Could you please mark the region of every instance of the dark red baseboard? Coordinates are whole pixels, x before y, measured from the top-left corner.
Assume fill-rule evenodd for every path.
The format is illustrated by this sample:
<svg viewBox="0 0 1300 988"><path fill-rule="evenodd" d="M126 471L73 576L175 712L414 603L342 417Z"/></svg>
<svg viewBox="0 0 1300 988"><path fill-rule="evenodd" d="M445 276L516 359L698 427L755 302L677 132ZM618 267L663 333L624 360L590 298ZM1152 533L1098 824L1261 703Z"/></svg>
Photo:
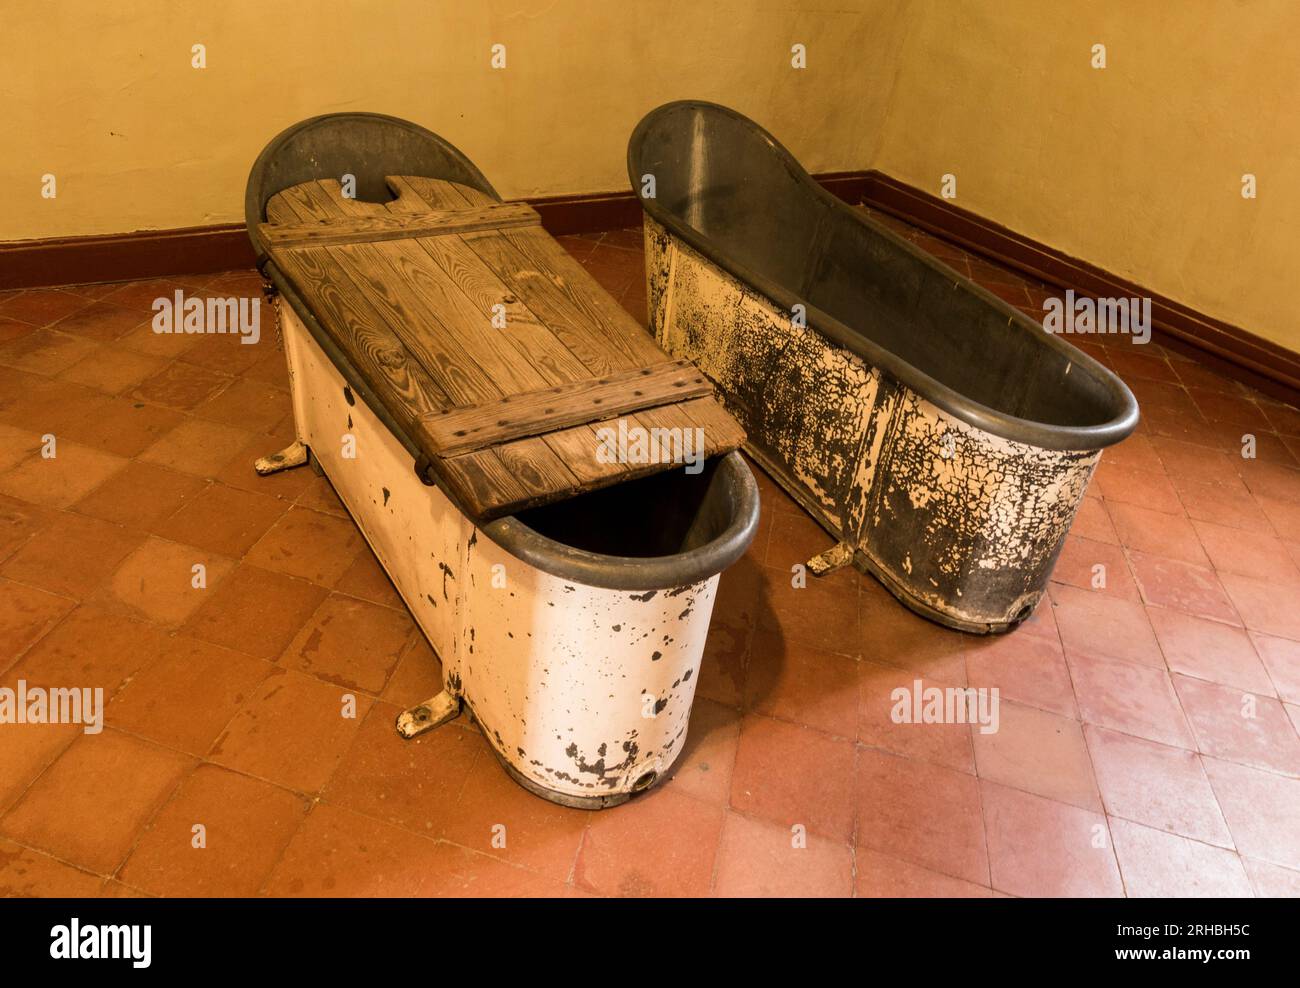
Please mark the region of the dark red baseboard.
<svg viewBox="0 0 1300 988"><path fill-rule="evenodd" d="M876 171L825 173L816 177L823 186L848 203L865 203L944 239L1053 286L1096 297L1151 297L1154 337L1165 346L1190 353L1216 369L1282 400L1300 405L1300 354L1142 287ZM0 244L0 290L63 284L88 283L214 272L252 266L254 258L242 223L216 226ZM525 199L540 213L545 228L554 235L600 232L640 225L641 209L632 191Z"/></svg>
<svg viewBox="0 0 1300 988"><path fill-rule="evenodd" d="M253 266L254 256L243 223L214 226L139 232L116 235L12 242L0 244L0 289L120 281L169 275L207 273Z"/></svg>
<svg viewBox="0 0 1300 988"><path fill-rule="evenodd" d="M641 207L631 191L591 195L532 198L524 200L538 212L546 230L554 236L600 232L639 226L641 222Z"/></svg>
<svg viewBox="0 0 1300 988"><path fill-rule="evenodd" d="M253 265L255 259L242 223L112 235L0 243L0 290L67 284L83 284L224 271ZM641 223L641 208L631 190L611 193L530 198L523 200L537 210L547 231L554 235L600 232L637 226ZM819 176L820 181L847 201L857 203L868 185L868 172L843 172Z"/></svg>
<svg viewBox="0 0 1300 988"><path fill-rule="evenodd" d="M1290 404L1300 404L1300 354L1221 320L1215 319L1144 287L1033 240L932 195L874 171L868 174L862 202L955 244L1055 287L1098 298L1149 297L1152 301L1153 339L1166 347L1188 353L1217 370Z"/></svg>

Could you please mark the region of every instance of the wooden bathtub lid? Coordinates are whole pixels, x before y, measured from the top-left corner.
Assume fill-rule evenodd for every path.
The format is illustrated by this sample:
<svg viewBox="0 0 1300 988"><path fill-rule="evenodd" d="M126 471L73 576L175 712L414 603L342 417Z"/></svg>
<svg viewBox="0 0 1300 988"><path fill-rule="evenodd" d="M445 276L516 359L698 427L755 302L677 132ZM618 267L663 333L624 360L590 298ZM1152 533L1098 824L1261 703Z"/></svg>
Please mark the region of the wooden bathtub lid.
<svg viewBox="0 0 1300 988"><path fill-rule="evenodd" d="M604 454L615 435L636 454L641 437L703 438L705 457L729 452L744 442L743 431L712 395L712 386L689 361L672 359L540 225L536 212L524 204L503 203L464 185L418 177L391 177L386 180L397 197L384 205L345 199L338 180L314 181L283 190L267 202L267 222L258 228L271 257L386 411L422 449L439 484L471 517L483 521L681 465L654 455L631 463Z"/></svg>

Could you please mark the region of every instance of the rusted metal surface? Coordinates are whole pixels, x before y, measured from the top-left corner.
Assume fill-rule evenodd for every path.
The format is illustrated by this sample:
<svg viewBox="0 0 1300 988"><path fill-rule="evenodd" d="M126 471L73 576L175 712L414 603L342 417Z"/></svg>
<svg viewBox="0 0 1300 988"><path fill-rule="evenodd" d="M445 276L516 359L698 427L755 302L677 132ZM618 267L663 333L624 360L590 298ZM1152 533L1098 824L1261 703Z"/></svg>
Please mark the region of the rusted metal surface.
<svg viewBox="0 0 1300 988"><path fill-rule="evenodd" d="M748 434L748 450L836 539L854 546L857 563L877 577L910 608L951 626L974 632L1006 631L1028 615L1040 597L1100 452L1045 449L990 434L949 413L827 338L702 256L647 215L644 226L651 331L670 354L690 359L717 384L727 406Z"/></svg>
<svg viewBox="0 0 1300 988"><path fill-rule="evenodd" d="M443 664L445 692L404 714L398 729L411 736L430 723L454 715L464 701L509 774L532 791L564 804L597 807L619 803L663 778L683 747L718 580L717 574L686 586L651 590L605 589L554 576L512 555L456 509L438 487L426 485L412 468L412 455L349 386L290 307L282 312L298 439L320 463Z"/></svg>

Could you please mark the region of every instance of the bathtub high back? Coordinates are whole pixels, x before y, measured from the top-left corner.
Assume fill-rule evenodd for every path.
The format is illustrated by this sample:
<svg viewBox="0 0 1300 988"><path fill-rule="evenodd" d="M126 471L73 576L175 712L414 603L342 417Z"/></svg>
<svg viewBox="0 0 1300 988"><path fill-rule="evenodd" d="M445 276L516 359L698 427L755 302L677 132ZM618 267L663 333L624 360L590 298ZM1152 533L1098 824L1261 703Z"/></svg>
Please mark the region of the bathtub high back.
<svg viewBox="0 0 1300 988"><path fill-rule="evenodd" d="M444 691L400 716L397 730L409 738L471 708L493 750L514 779L549 800L589 807L610 806L654 785L682 750L719 573L743 553L757 528L758 498L752 475L734 450L744 435L710 395L712 387L687 361L673 360L542 231L529 207L502 203L478 170L455 148L427 131L395 118L349 112L304 121L273 139L253 167L246 200L248 229L262 270L275 287L290 376L298 442L256 465L261 474L312 461L327 475L443 663ZM609 440L638 431L702 430L681 459L638 457Z"/></svg>
<svg viewBox="0 0 1300 988"><path fill-rule="evenodd" d="M1137 405L1117 376L1013 308L822 189L769 133L731 109L688 100L659 107L640 122L630 140L627 171L644 207L650 325L668 352L691 360L718 385L729 409L746 429L751 454L842 544L838 554L873 573L908 606L944 624L974 632L1003 631L1025 619L1038 601L1102 448L1125 438L1137 423Z"/></svg>

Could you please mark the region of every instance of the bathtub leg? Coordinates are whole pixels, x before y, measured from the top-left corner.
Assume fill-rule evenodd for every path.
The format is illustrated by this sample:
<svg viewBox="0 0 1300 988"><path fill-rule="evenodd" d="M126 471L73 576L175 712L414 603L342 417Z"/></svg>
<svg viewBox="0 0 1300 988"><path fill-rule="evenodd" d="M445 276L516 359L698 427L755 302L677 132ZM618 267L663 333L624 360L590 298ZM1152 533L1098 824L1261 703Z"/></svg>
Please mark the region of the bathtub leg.
<svg viewBox="0 0 1300 988"><path fill-rule="evenodd" d="M446 690L420 704L405 711L398 716L396 723L397 731L402 737L409 739L452 720L461 713L461 700Z"/></svg>
<svg viewBox="0 0 1300 988"><path fill-rule="evenodd" d="M854 557L854 549L848 542L841 542L808 560L806 564L808 569L814 576L821 577L850 563Z"/></svg>
<svg viewBox="0 0 1300 988"><path fill-rule="evenodd" d="M296 441L281 451L259 459L255 463L255 470L258 475L264 476L303 465L309 461L309 448L300 441Z"/></svg>

